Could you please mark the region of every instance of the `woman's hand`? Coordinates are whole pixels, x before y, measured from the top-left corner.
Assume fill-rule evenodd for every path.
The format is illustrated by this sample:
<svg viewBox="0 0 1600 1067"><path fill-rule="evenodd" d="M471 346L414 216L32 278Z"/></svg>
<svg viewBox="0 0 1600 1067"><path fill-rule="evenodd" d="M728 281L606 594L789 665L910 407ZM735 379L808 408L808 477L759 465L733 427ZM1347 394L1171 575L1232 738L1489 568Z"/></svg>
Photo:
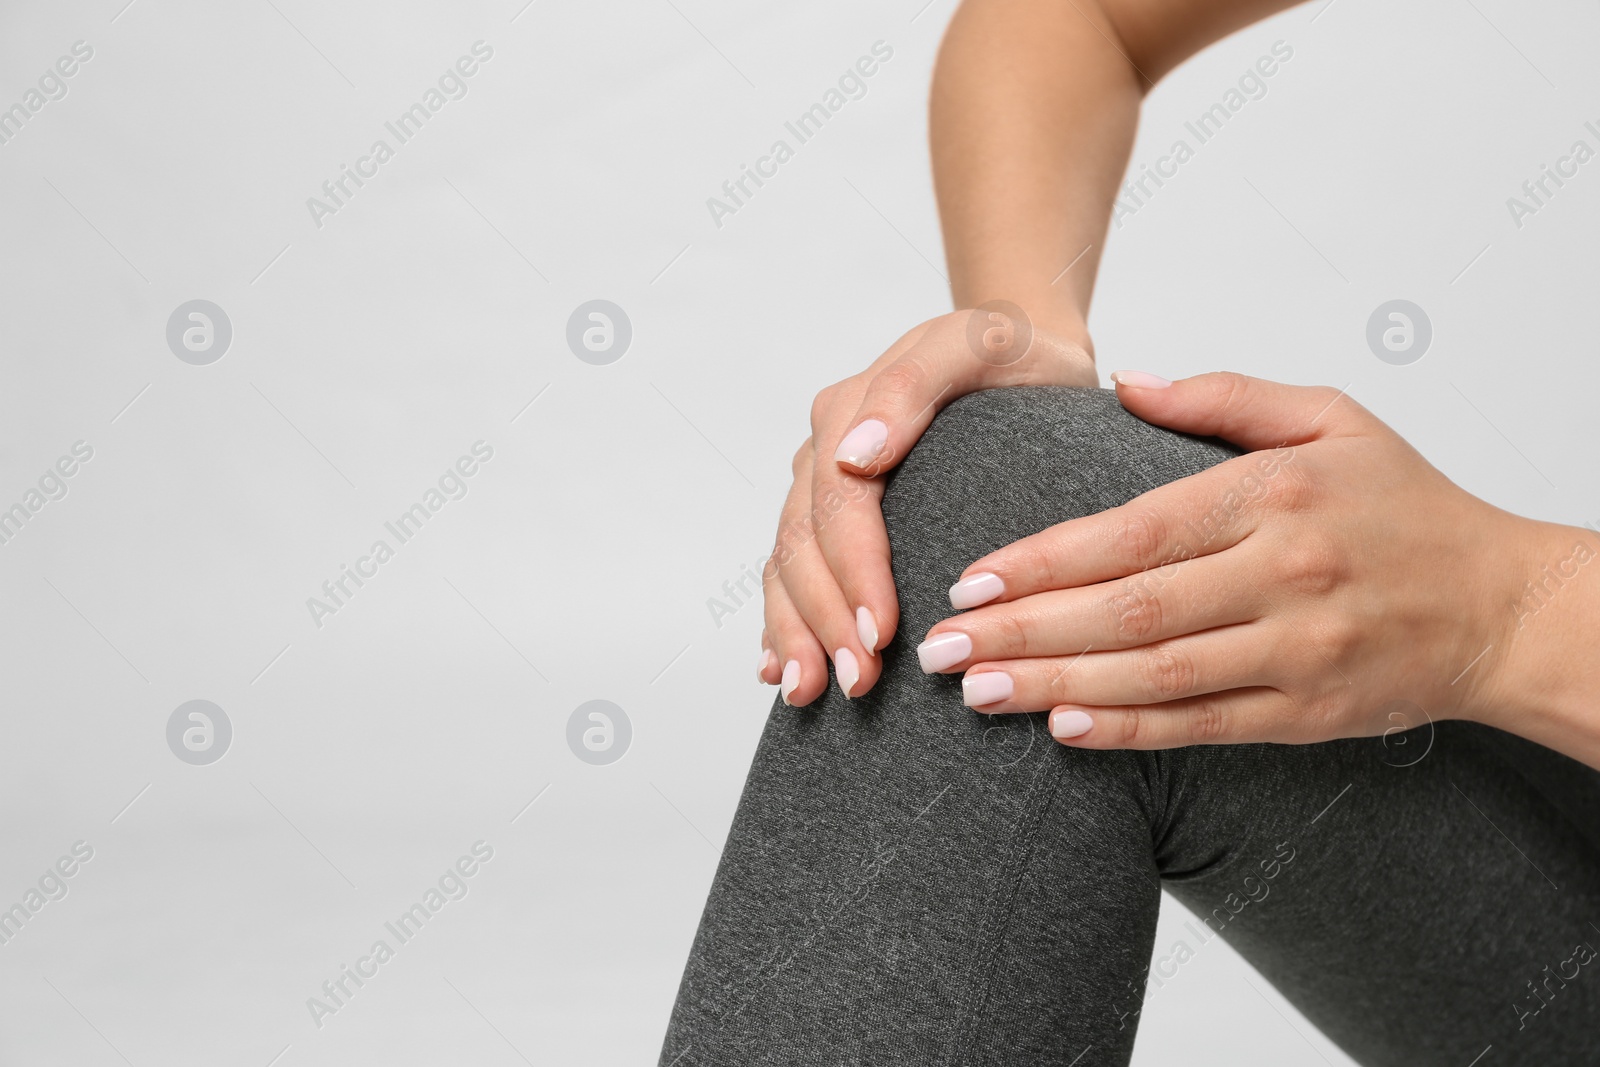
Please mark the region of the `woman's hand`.
<svg viewBox="0 0 1600 1067"><path fill-rule="evenodd" d="M1382 714L1396 700L1412 701L1433 719L1484 717L1503 697L1497 676L1519 622L1516 606L1549 546L1548 526L1502 512L1455 486L1377 418L1333 389L1292 387L1232 374L1205 374L1176 383L1136 372L1113 375L1124 407L1149 422L1194 434L1219 437L1254 451L1103 513L1063 523L973 562L950 591L955 608L983 606L934 626L918 650L925 672L964 672L965 701L985 712L1052 711L1050 729L1058 739L1080 747L1155 749L1206 743L1305 742L1383 733L1397 726Z"/></svg>
<svg viewBox="0 0 1600 1067"><path fill-rule="evenodd" d="M822 390L811 411L812 435L794 456L794 482L783 508L773 554L764 569L765 621L758 675L766 684L780 684L783 697L791 705L806 706L826 688L830 656L845 696L858 697L875 683L881 670L875 653L891 639L898 622L898 606L891 574L889 544L880 509L884 476L909 450L942 407L958 397L980 389L1024 385L1097 385L1097 377L1086 345L1034 327L1020 308L999 302L938 317L909 331L862 373Z"/></svg>

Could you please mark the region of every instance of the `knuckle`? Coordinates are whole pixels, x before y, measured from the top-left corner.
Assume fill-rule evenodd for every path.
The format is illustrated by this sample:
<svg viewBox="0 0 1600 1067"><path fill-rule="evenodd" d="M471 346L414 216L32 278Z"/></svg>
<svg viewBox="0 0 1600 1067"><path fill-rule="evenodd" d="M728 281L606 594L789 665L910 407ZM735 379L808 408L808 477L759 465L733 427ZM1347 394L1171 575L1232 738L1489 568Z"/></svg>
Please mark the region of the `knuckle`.
<svg viewBox="0 0 1600 1067"><path fill-rule="evenodd" d="M1336 702L1327 692L1313 692L1296 694L1291 697L1294 707L1294 715L1297 720L1319 727L1324 723L1334 718L1336 709Z"/></svg>
<svg viewBox="0 0 1600 1067"><path fill-rule="evenodd" d="M1332 659L1337 663L1349 662L1365 638L1368 631L1355 619L1341 614L1329 627L1330 631L1328 639Z"/></svg>
<svg viewBox="0 0 1600 1067"><path fill-rule="evenodd" d="M1192 709L1188 723L1188 739L1191 744L1202 745L1221 743L1226 734L1227 715L1219 701L1206 699Z"/></svg>
<svg viewBox="0 0 1600 1067"><path fill-rule="evenodd" d="M1264 504L1281 512L1296 513L1306 511L1316 500L1316 487L1308 473L1302 466L1280 466L1274 476L1262 483L1261 498Z"/></svg>
<svg viewBox="0 0 1600 1067"><path fill-rule="evenodd" d="M997 644L1003 654L991 657L997 659L1008 659L1023 658L1029 655L1029 635L1028 630L1022 619L1009 611L995 616L992 621L993 629L990 636Z"/></svg>
<svg viewBox="0 0 1600 1067"><path fill-rule="evenodd" d="M1160 514L1153 510L1146 508L1129 512L1113 527L1114 547L1120 559L1129 566L1141 570L1149 569L1157 563L1159 554L1167 538L1167 522Z"/></svg>
<svg viewBox="0 0 1600 1067"><path fill-rule="evenodd" d="M1365 407L1351 397L1347 391L1328 386L1306 387L1307 408L1316 414L1312 431L1331 432L1359 430L1365 424L1377 421Z"/></svg>
<svg viewBox="0 0 1600 1067"><path fill-rule="evenodd" d="M1342 578L1342 567L1339 554L1324 536L1310 534L1297 539L1295 543L1281 552L1278 559L1278 579L1281 584L1304 596L1317 597L1327 596L1337 588Z"/></svg>
<svg viewBox="0 0 1600 1067"><path fill-rule="evenodd" d="M1169 700L1187 695L1192 691L1195 680L1194 666L1188 655L1169 645L1156 645L1144 650L1140 657L1140 669L1148 689L1161 700Z"/></svg>
<svg viewBox="0 0 1600 1067"><path fill-rule="evenodd" d="M915 353L909 353L880 372L873 382L874 391L887 396L890 400L909 401L921 396L929 377L929 371L922 357Z"/></svg>
<svg viewBox="0 0 1600 1067"><path fill-rule="evenodd" d="M1208 385L1212 395L1209 405L1212 409L1224 415L1247 402L1251 384L1249 377L1234 372L1217 372L1209 376Z"/></svg>
<svg viewBox="0 0 1600 1067"><path fill-rule="evenodd" d="M823 390L814 397L809 410L809 419L813 432L819 432L820 428L826 417L829 408L827 391Z"/></svg>
<svg viewBox="0 0 1600 1067"><path fill-rule="evenodd" d="M817 393L812 402L810 409L810 418L814 433L822 426L834 412L841 399L841 385L836 383L825 387Z"/></svg>
<svg viewBox="0 0 1600 1067"><path fill-rule="evenodd" d="M1328 412L1332 406L1346 392L1325 385L1307 387L1310 405L1315 411Z"/></svg>
<svg viewBox="0 0 1600 1067"><path fill-rule="evenodd" d="M1140 583L1130 582L1107 602L1114 634L1120 639L1138 644L1160 631L1162 626L1163 610L1158 597Z"/></svg>
<svg viewBox="0 0 1600 1067"><path fill-rule="evenodd" d="M1055 552L1041 538L1029 538L1014 544L1007 549L1007 580L1012 573L1028 578L1027 588L1057 588L1058 565Z"/></svg>
<svg viewBox="0 0 1600 1067"><path fill-rule="evenodd" d="M1120 747L1136 749L1144 746L1148 743L1149 723L1147 712L1140 707L1132 706L1121 710L1117 718Z"/></svg>
<svg viewBox="0 0 1600 1067"><path fill-rule="evenodd" d="M1314 742L1329 736L1329 731L1338 725L1341 706L1329 693L1286 692L1285 720L1275 724L1274 732L1288 739Z"/></svg>
<svg viewBox="0 0 1600 1067"><path fill-rule="evenodd" d="M1326 673L1323 669L1330 665L1338 669L1340 665L1350 663L1364 638L1363 628L1359 621L1341 613L1336 613L1313 628L1310 636L1315 645L1316 653L1306 664L1309 671Z"/></svg>
<svg viewBox="0 0 1600 1067"><path fill-rule="evenodd" d="M791 464L791 470L797 477L812 465L814 449L814 438L808 437L795 452Z"/></svg>

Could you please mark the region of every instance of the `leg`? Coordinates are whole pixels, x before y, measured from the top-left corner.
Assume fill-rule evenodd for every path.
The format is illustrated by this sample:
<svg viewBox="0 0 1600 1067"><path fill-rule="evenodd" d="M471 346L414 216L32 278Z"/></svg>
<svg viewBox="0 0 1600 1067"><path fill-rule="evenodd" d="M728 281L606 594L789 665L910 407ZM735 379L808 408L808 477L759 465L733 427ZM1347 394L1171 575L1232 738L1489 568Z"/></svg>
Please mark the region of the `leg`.
<svg viewBox="0 0 1600 1067"><path fill-rule="evenodd" d="M1485 727L1447 721L1410 731L1403 746L1371 738L1305 746L1257 745L1190 749L1157 754L1157 788L1165 797L1154 835L1163 884L1199 917L1175 944L1156 946L1148 995L1155 996L1208 941L1220 934L1354 1060L1366 1065L1470 1064L1492 1046L1482 1063L1593 1064L1600 1009L1600 851L1590 839L1600 807L1600 775L1555 753ZM1567 812L1587 809L1590 822L1577 822Z"/></svg>
<svg viewBox="0 0 1600 1067"><path fill-rule="evenodd" d="M1512 1000L1547 961L1560 966L1582 935L1581 908L1600 916L1594 848L1474 730L1439 730L1426 759L1411 768L1375 740L1296 748L1260 746L1149 754L1070 750L1052 742L1039 715L985 719L960 705L958 678L922 676L912 650L925 630L949 611L944 590L970 559L1055 522L1104 509L1229 457L1226 448L1155 429L1125 414L1109 392L1065 389L1013 389L969 396L948 408L897 472L885 500L903 619L877 688L856 702L831 691L808 711L775 706L754 763L679 993L662 1064L1126 1064L1144 995L1162 878L1338 1039L1377 1062L1427 1062L1403 1054L1468 1044L1459 1015L1408 989L1440 980L1421 960L1445 961L1447 994L1481 990L1513 1024ZM1544 885L1532 868L1482 864L1481 879L1457 877L1500 838L1456 793L1451 781L1514 806L1495 821L1514 835L1527 828L1569 894L1568 903L1507 915ZM1525 1033L1555 1043L1600 1006L1600 966L1588 986L1576 979ZM1462 923L1511 929L1484 973ZM1185 954L1160 945L1150 985L1167 982Z"/></svg>

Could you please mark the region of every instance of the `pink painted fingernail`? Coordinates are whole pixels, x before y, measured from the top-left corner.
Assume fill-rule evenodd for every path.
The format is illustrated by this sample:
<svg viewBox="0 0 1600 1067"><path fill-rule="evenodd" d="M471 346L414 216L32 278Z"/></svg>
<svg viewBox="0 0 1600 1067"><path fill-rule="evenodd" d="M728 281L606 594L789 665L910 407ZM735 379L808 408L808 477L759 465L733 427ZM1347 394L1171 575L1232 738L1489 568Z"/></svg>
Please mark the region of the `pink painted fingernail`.
<svg viewBox="0 0 1600 1067"><path fill-rule="evenodd" d="M965 633L954 632L942 634L924 641L916 649L921 668L924 673L933 673L947 669L969 657L972 652L972 641Z"/></svg>
<svg viewBox="0 0 1600 1067"><path fill-rule="evenodd" d="M875 653L877 649L879 634L875 619L870 610L863 606L856 610L856 626L858 635L865 649L869 655Z"/></svg>
<svg viewBox="0 0 1600 1067"><path fill-rule="evenodd" d="M949 594L950 604L957 609L965 609L981 605L995 599L1004 593L1003 581L995 574L988 572L979 572L962 579L950 587Z"/></svg>
<svg viewBox="0 0 1600 1067"><path fill-rule="evenodd" d="M770 649L762 649L758 662L758 680L765 684L764 674L768 668L776 663L776 654Z"/></svg>
<svg viewBox="0 0 1600 1067"><path fill-rule="evenodd" d="M855 687L860 677L859 665L856 657L852 651L846 647L841 647L834 652L834 665L837 682L845 698L851 698Z"/></svg>
<svg viewBox="0 0 1600 1067"><path fill-rule="evenodd" d="M839 444L834 457L837 462L844 462L863 469L867 468L883 450L887 442L888 427L881 420L869 419L862 422L848 433Z"/></svg>
<svg viewBox="0 0 1600 1067"><path fill-rule="evenodd" d="M963 680L963 701L967 706L978 707L1008 699L1014 694L1014 683L1010 675L1003 672L989 671L980 673L967 675Z"/></svg>
<svg viewBox="0 0 1600 1067"><path fill-rule="evenodd" d="M785 703L792 706L791 695L801 682L801 668L797 660L790 659L784 666L780 687L780 694Z"/></svg>
<svg viewBox="0 0 1600 1067"><path fill-rule="evenodd" d="M1173 383L1165 378L1145 371L1115 371L1110 376L1111 380L1118 385L1134 388L1159 389L1170 387Z"/></svg>
<svg viewBox="0 0 1600 1067"><path fill-rule="evenodd" d="M1049 724L1051 735L1058 739L1072 739L1087 733L1094 725L1093 719L1087 713L1077 710L1059 710L1052 713Z"/></svg>

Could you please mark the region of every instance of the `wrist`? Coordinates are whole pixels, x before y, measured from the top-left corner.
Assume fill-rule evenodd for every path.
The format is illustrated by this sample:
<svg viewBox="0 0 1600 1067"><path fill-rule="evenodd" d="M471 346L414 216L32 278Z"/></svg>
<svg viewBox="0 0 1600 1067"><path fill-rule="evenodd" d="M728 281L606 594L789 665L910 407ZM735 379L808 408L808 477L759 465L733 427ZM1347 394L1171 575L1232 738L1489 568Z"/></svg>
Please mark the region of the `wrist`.
<svg viewBox="0 0 1600 1067"><path fill-rule="evenodd" d="M1035 297L1030 299L1025 295L985 295L974 301L958 302L957 309L961 311L972 310L985 305L1009 305L1020 310L1037 337L1056 347L1076 349L1091 368L1094 364L1094 348L1084 316L1075 308L1063 305L1061 301Z"/></svg>
<svg viewBox="0 0 1600 1067"><path fill-rule="evenodd" d="M1034 323L1035 329L1056 340L1078 347L1092 363L1094 359L1093 345L1085 319L1076 309L1065 309L1047 305L1028 309Z"/></svg>
<svg viewBox="0 0 1600 1067"><path fill-rule="evenodd" d="M1593 639L1600 616L1600 537L1584 528L1520 519L1512 550L1504 554L1499 648L1484 658L1495 666L1476 690L1469 718L1534 741L1600 768L1600 657L1594 656Z"/></svg>
<svg viewBox="0 0 1600 1067"><path fill-rule="evenodd" d="M1035 328L1047 336L1078 349L1091 368L1095 367L1095 355L1093 343L1086 324L1079 317L1072 317L1035 319Z"/></svg>

